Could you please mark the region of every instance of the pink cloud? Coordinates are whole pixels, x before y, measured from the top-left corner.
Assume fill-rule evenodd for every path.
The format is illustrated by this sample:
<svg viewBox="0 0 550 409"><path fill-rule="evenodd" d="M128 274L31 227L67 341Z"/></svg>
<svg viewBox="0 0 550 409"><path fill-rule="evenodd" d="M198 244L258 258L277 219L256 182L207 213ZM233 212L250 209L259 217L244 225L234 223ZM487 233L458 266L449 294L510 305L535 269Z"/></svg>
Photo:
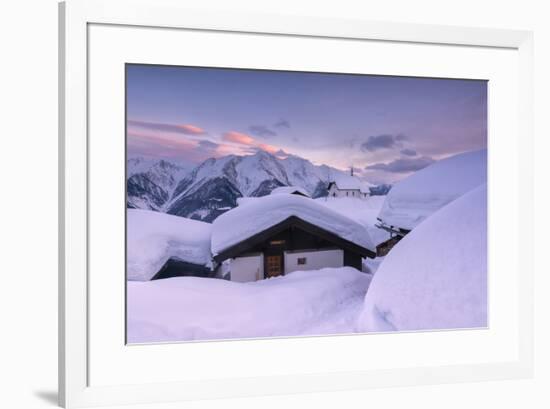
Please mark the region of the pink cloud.
<svg viewBox="0 0 550 409"><path fill-rule="evenodd" d="M183 133L187 134L196 135L200 135L205 134L205 130L197 126L189 124L185 124L183 125L177 125L182 131Z"/></svg>
<svg viewBox="0 0 550 409"><path fill-rule="evenodd" d="M194 162L205 158L197 158L197 142L186 140L176 137L170 137L155 135L139 132L132 131L128 133L128 150L135 154L157 157L176 158L188 160Z"/></svg>
<svg viewBox="0 0 550 409"><path fill-rule="evenodd" d="M219 157L231 154L240 155L248 155L262 150L272 154L276 154L281 151L278 147L263 143L244 133L233 131L224 133L221 138L223 142L216 142L202 138L198 139L193 137L183 138L165 129L160 130L158 126L147 128L154 132L148 132L141 126L134 123L128 130L128 148L130 152L150 156L180 159L198 163L211 157ZM182 133L198 135L204 130L193 125L178 125L187 127Z"/></svg>
<svg viewBox="0 0 550 409"><path fill-rule="evenodd" d="M169 146L174 147L180 147L191 148L195 147L197 143L191 140L174 137L146 133L132 130L128 134L129 140L143 142L153 143L159 145Z"/></svg>
<svg viewBox="0 0 550 409"><path fill-rule="evenodd" d="M277 153L280 149L272 145L271 145L260 143L257 147L269 153L273 154Z"/></svg>
<svg viewBox="0 0 550 409"><path fill-rule="evenodd" d="M222 139L227 142L230 142L245 146L263 150L269 153L274 154L279 151L279 148L272 145L266 144L258 141L249 135L247 134L235 131L230 131L222 134Z"/></svg>
<svg viewBox="0 0 550 409"><path fill-rule="evenodd" d="M189 124L175 124L163 123L151 122L129 119L127 123L129 127L135 127L143 129L168 133L175 133L187 135L202 135L206 133L204 129L203 129L198 126Z"/></svg>
<svg viewBox="0 0 550 409"><path fill-rule="evenodd" d="M256 143L254 138L246 134L235 131L229 131L231 132L227 132L222 135L222 139L229 142L232 142L245 145L254 146Z"/></svg>

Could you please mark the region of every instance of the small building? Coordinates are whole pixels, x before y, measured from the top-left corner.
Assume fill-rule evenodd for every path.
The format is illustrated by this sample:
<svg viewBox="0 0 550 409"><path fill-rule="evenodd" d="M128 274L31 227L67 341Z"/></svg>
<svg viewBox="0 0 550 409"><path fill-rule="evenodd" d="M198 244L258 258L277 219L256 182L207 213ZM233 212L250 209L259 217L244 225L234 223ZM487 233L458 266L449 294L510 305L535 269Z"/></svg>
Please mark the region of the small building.
<svg viewBox="0 0 550 409"><path fill-rule="evenodd" d="M154 280L168 278L186 276L195 277L210 278L215 277L215 273L209 265L203 264L199 264L195 262L190 262L176 258L169 258L154 276L149 279Z"/></svg>
<svg viewBox="0 0 550 409"><path fill-rule="evenodd" d="M376 246L377 257L382 257L386 256L389 252L403 237L404 236L391 234L390 232L390 238L380 243Z"/></svg>
<svg viewBox="0 0 550 409"><path fill-rule="evenodd" d="M232 281L245 282L280 276L299 270L315 270L327 267L336 267L351 266L361 271L363 257L376 258L376 250L365 227L358 223L314 201L300 195L288 194L277 194L258 198L244 206L235 208L218 217L213 223L212 242L213 261L218 265L230 259L230 277Z"/></svg>
<svg viewBox="0 0 550 409"><path fill-rule="evenodd" d="M180 276L213 277L215 273L211 258L211 224L164 213L138 209L127 209L127 241L126 252L127 280L132 281L146 281Z"/></svg>
<svg viewBox="0 0 550 409"><path fill-rule="evenodd" d="M353 167L349 175L339 175L333 178L333 179L329 184L327 188L328 192L328 197L334 197L338 198L343 197L347 197L365 199L370 196L370 189L371 185L361 180L357 177L353 175Z"/></svg>

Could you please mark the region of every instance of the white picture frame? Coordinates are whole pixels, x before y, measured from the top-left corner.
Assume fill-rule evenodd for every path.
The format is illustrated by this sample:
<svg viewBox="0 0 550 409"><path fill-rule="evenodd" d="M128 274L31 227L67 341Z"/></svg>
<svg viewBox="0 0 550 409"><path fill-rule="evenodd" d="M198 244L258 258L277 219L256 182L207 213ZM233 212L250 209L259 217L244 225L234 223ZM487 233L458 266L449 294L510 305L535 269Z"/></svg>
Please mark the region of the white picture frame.
<svg viewBox="0 0 550 409"><path fill-rule="evenodd" d="M518 378L531 376L533 363L532 273L533 269L532 242L533 223L532 148L532 50L533 44L532 33L524 31L391 23L289 16L218 12L201 12L188 9L179 0L68 0L59 7L60 40L60 69L59 218L60 222L59 319L59 402L66 407L162 402L220 397L238 397L288 393L355 389L362 388ZM521 137L522 143L518 144L516 176L524 182L518 186L517 216L521 215L516 251L522 254L522 271L517 280L517 323L514 344L517 350L514 358L484 362L480 359L459 365L420 365L387 369L372 369L343 371L325 370L298 371L290 375L252 376L232 378L196 379L174 382L131 383L127 382L94 384L90 382L90 366L96 358L90 355L90 326L89 227L88 207L90 199L89 184L89 62L90 25L149 27L224 34L245 33L275 36L380 42L407 45L423 44L513 50L518 63L517 126L516 139Z"/></svg>

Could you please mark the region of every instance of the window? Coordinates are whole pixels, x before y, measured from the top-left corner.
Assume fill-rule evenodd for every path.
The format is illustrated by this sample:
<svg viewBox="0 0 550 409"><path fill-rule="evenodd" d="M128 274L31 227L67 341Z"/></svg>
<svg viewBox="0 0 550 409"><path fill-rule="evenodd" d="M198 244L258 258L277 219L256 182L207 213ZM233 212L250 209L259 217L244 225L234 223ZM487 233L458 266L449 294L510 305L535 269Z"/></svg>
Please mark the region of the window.
<svg viewBox="0 0 550 409"><path fill-rule="evenodd" d="M305 257L299 257L301 258L297 258L297 265L306 265L307 263L307 258Z"/></svg>

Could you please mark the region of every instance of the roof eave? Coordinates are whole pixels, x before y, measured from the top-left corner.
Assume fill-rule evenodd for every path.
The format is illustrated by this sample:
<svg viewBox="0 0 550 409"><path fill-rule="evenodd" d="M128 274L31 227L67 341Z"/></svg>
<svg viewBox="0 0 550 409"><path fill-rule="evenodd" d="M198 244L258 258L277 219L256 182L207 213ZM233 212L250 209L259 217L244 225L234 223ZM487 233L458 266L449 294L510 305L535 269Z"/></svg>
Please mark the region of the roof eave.
<svg viewBox="0 0 550 409"><path fill-rule="evenodd" d="M368 249L312 224L296 216L291 216L277 224L233 245L217 254L213 256L214 261L220 263L225 260L236 256L246 251L255 245L267 240L271 236L280 232L294 225L310 233L321 237L338 245L338 246L356 253L364 257L376 258L376 251Z"/></svg>

